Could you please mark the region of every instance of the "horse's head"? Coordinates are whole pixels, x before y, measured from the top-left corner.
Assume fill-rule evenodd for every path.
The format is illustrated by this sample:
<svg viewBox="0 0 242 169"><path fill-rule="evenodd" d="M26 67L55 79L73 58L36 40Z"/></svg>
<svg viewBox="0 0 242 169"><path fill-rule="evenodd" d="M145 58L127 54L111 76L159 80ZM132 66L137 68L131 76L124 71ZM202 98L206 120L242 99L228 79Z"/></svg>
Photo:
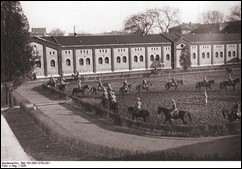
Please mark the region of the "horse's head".
<svg viewBox="0 0 242 169"><path fill-rule="evenodd" d="M211 84L215 84L215 80L210 80L209 83Z"/></svg>
<svg viewBox="0 0 242 169"><path fill-rule="evenodd" d="M89 87L90 86L87 85L83 86L84 91L85 90L88 89L89 91Z"/></svg>
<svg viewBox="0 0 242 169"><path fill-rule="evenodd" d="M239 83L240 83L240 79L239 78L235 78L237 79L234 79L234 84Z"/></svg>

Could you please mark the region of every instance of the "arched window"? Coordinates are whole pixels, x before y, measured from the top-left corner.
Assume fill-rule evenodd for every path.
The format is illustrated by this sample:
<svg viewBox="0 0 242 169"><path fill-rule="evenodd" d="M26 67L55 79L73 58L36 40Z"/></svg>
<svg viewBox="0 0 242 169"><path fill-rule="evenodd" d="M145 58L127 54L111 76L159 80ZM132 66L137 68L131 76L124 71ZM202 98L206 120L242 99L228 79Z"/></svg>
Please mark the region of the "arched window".
<svg viewBox="0 0 242 169"><path fill-rule="evenodd" d="M79 60L79 65L84 65L84 61L81 57Z"/></svg>
<svg viewBox="0 0 242 169"><path fill-rule="evenodd" d="M150 61L154 61L154 55L151 55L150 57Z"/></svg>
<svg viewBox="0 0 242 169"><path fill-rule="evenodd" d="M170 60L170 55L168 53L166 56L166 60Z"/></svg>
<svg viewBox="0 0 242 169"><path fill-rule="evenodd" d="M233 57L235 57L236 56L236 52L234 50L233 52Z"/></svg>
<svg viewBox="0 0 242 169"><path fill-rule="evenodd" d="M193 59L196 59L196 53L193 53Z"/></svg>
<svg viewBox="0 0 242 169"><path fill-rule="evenodd" d="M51 67L55 67L55 60L51 60L50 63Z"/></svg>
<svg viewBox="0 0 242 169"><path fill-rule="evenodd" d="M66 59L66 66L71 66L71 62L70 59Z"/></svg>
<svg viewBox="0 0 242 169"><path fill-rule="evenodd" d="M216 52L215 55L216 58L218 58L218 52Z"/></svg>
<svg viewBox="0 0 242 169"><path fill-rule="evenodd" d="M158 60L160 59L158 53L156 56L156 61L160 61Z"/></svg>
<svg viewBox="0 0 242 169"><path fill-rule="evenodd" d="M202 58L205 58L205 53L203 51L202 56Z"/></svg>
<svg viewBox="0 0 242 169"><path fill-rule="evenodd" d="M109 58L107 57L105 57L105 63L108 64L109 64Z"/></svg>
<svg viewBox="0 0 242 169"><path fill-rule="evenodd" d="M143 62L144 59L142 55L140 55L140 62Z"/></svg>
<svg viewBox="0 0 242 169"><path fill-rule="evenodd" d="M118 56L116 59L117 63L120 63L121 61L120 57Z"/></svg>
<svg viewBox="0 0 242 169"><path fill-rule="evenodd" d="M207 59L208 58L210 57L210 53L208 51L206 55L207 55Z"/></svg>
<svg viewBox="0 0 242 169"><path fill-rule="evenodd" d="M126 56L123 56L123 62L126 63L127 61L127 60Z"/></svg>
<svg viewBox="0 0 242 169"><path fill-rule="evenodd" d="M220 57L223 57L223 52L220 52Z"/></svg>
<svg viewBox="0 0 242 169"><path fill-rule="evenodd" d="M228 54L229 57L231 57L231 51L229 51Z"/></svg>
<svg viewBox="0 0 242 169"><path fill-rule="evenodd" d="M90 58L87 58L86 61L86 65L90 65Z"/></svg>
<svg viewBox="0 0 242 169"><path fill-rule="evenodd" d="M100 57L99 56L98 62L99 64L103 64L103 59Z"/></svg>
<svg viewBox="0 0 242 169"><path fill-rule="evenodd" d="M135 54L134 58L134 62L138 62L138 58Z"/></svg>

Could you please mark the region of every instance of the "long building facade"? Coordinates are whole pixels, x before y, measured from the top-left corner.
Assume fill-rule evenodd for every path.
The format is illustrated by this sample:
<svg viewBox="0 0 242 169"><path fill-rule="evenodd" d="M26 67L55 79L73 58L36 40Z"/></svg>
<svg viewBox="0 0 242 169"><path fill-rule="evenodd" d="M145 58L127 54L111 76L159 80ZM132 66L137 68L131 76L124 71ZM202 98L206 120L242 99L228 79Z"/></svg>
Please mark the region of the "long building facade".
<svg viewBox="0 0 242 169"><path fill-rule="evenodd" d="M52 76L57 78L61 73L65 76L70 76L78 71L80 75L89 74L99 74L117 72L124 72L154 69L155 66L158 69L177 69L182 68L180 65L179 60L181 52L184 47L188 47L191 57L192 67L220 65L233 63L240 64L241 56L241 34L198 34L194 35L190 34L183 35L173 34L157 34L155 35L131 35L87 36L70 36L32 37L30 44L33 48L33 55L37 56L39 60L36 65L35 72L38 78L43 78Z"/></svg>

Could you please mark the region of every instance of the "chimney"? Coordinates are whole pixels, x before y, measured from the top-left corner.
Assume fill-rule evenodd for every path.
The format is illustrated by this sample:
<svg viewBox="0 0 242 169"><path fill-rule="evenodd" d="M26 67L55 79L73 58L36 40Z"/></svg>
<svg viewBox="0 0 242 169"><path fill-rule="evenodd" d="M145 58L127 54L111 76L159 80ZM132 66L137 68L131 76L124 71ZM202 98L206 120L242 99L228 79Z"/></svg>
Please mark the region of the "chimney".
<svg viewBox="0 0 242 169"><path fill-rule="evenodd" d="M190 27L191 26L191 22L189 22Z"/></svg>
<svg viewBox="0 0 242 169"><path fill-rule="evenodd" d="M75 31L75 25L74 27L74 37L77 37L77 33Z"/></svg>

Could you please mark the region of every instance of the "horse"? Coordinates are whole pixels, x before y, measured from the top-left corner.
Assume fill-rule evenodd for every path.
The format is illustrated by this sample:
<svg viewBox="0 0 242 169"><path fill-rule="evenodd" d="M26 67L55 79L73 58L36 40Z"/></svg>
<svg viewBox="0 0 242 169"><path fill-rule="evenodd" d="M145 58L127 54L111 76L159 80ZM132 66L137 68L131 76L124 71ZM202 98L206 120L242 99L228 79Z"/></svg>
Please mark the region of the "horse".
<svg viewBox="0 0 242 169"><path fill-rule="evenodd" d="M48 85L52 87L50 88L55 88L56 87L56 83L53 79L53 82L49 81L48 81L46 85L48 86Z"/></svg>
<svg viewBox="0 0 242 169"><path fill-rule="evenodd" d="M75 93L76 97L79 92L83 95L81 96L85 95L85 90L90 88L88 87L90 86L86 85L81 88L82 89L77 88L73 88L72 93L72 97Z"/></svg>
<svg viewBox="0 0 242 169"><path fill-rule="evenodd" d="M237 79L232 80L232 84L228 81L222 81L220 84L220 88L221 90L225 88L226 92L227 90L227 86L232 86L233 88L233 92L235 89L235 87L237 83L240 83L240 79L239 78L235 78Z"/></svg>
<svg viewBox="0 0 242 169"><path fill-rule="evenodd" d="M175 119L181 119L183 123L183 124L187 124L187 123L184 118L185 118L186 113L187 114L190 120L191 121L192 121L191 114L187 111L178 111L178 113L174 113L173 116L173 118L171 114L171 109L169 109L159 106L158 109L158 114L161 114L162 111L165 116L165 119L164 124L168 121L169 121L171 125L171 119L177 120Z"/></svg>
<svg viewBox="0 0 242 169"><path fill-rule="evenodd" d="M149 86L152 86L152 83L148 82L147 85L142 85L144 84L138 85L135 87L138 92L140 92L141 89L143 89L147 91L148 93L149 89Z"/></svg>
<svg viewBox="0 0 242 169"><path fill-rule="evenodd" d="M223 118L226 119L227 119L231 122L236 121L234 120L239 120L241 117L241 115L239 115L236 113L231 111L231 112L228 110L223 109L222 112Z"/></svg>
<svg viewBox="0 0 242 169"><path fill-rule="evenodd" d="M131 88L132 84L129 84L128 87L128 91L125 87L121 87L119 91L119 93L123 95L128 93Z"/></svg>
<svg viewBox="0 0 242 169"><path fill-rule="evenodd" d="M206 83L202 82L197 82L195 88L196 86L196 90L200 89L199 90L200 92L201 88L202 87L206 87L207 90L208 86L211 90L212 89L211 86L213 84L215 84L215 80L211 80Z"/></svg>
<svg viewBox="0 0 242 169"><path fill-rule="evenodd" d="M66 86L68 84L61 84L61 83L57 86L59 86L59 90L63 92L65 92Z"/></svg>
<svg viewBox="0 0 242 169"><path fill-rule="evenodd" d="M97 86L93 86L92 88L91 86L90 93L91 91L93 96L93 94L97 95L97 91L104 91L104 87L102 86L103 87Z"/></svg>
<svg viewBox="0 0 242 169"><path fill-rule="evenodd" d="M109 107L110 111L112 111L114 113L118 113L119 112L118 103L116 102L111 102Z"/></svg>
<svg viewBox="0 0 242 169"><path fill-rule="evenodd" d="M174 91L175 90L177 90L177 83L175 82L168 82L165 84L165 88L168 90L170 89L168 88L175 87Z"/></svg>
<svg viewBox="0 0 242 169"><path fill-rule="evenodd" d="M102 102L102 104L105 109L107 109L109 104L109 99L104 99L103 97Z"/></svg>
<svg viewBox="0 0 242 169"><path fill-rule="evenodd" d="M146 110L142 109L138 111L136 111L135 107L128 107L128 113L132 115L132 119L134 120L135 116L137 121L138 119L138 117L142 117L145 123L147 122L147 118L149 117L150 113Z"/></svg>

